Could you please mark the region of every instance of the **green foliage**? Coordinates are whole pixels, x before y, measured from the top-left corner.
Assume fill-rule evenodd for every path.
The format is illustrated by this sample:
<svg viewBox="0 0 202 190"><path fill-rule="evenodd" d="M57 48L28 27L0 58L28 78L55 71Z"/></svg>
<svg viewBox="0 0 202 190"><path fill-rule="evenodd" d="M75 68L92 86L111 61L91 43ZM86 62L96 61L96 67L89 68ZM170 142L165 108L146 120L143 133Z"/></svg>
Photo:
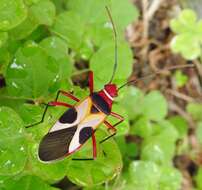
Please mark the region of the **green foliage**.
<svg viewBox="0 0 202 190"><path fill-rule="evenodd" d="M125 189L130 190L134 189L134 187L139 190L143 189L146 190L157 190L155 189L167 190L180 189L182 177L179 171L169 166L160 168L159 166L154 163L150 161L135 161L131 163L129 167L129 173L127 176L129 179L126 184Z"/></svg>
<svg viewBox="0 0 202 190"><path fill-rule="evenodd" d="M118 175L120 173L122 166L122 162L120 153L118 147L114 141L115 140L111 140L104 143L101 145L98 144L98 150L99 150L97 159L95 161L91 162L81 161L78 165L78 162L73 161L69 163L67 170L68 171L67 175L70 180L79 185L84 186L91 186L101 184L106 181L112 179L113 179L114 175ZM86 148L81 149L79 152L74 154L73 157L77 158L92 157L92 147L91 142L88 142L87 146L85 145ZM98 139L98 142L105 137L106 137L107 134L100 130L96 134L96 139ZM104 151L106 155L103 154L103 150ZM79 177L78 179L78 175L79 173Z"/></svg>
<svg viewBox="0 0 202 190"><path fill-rule="evenodd" d="M5 187L4 185L3 190L12 190L16 189L31 190L36 190L34 189L43 190L59 190L56 188L51 187L44 182L39 178L35 176L26 175L28 176L24 176L18 179L7 179L5 182Z"/></svg>
<svg viewBox="0 0 202 190"><path fill-rule="evenodd" d="M201 36L202 32L202 21L197 19L196 13L192 10L188 9L184 9L186 10L182 10L178 17L179 18L172 19L170 24L171 28L177 35L172 39L171 46L172 50L176 53L181 53L184 58L190 60L191 60L195 59L201 56L201 44L202 40Z"/></svg>
<svg viewBox="0 0 202 190"><path fill-rule="evenodd" d="M95 77L95 82L97 89L102 88L105 83L109 82L109 78L112 74L113 66L112 64L109 64L114 62L114 44L112 43L110 44L108 43L104 45L92 56L90 63L90 65L93 71L98 74ZM124 83L128 75L131 71L132 67L132 52L128 51L128 45L122 43L119 49L118 60L119 63L114 81L117 83L117 82L121 84L121 82ZM101 56L104 55L106 56Z"/></svg>
<svg viewBox="0 0 202 190"><path fill-rule="evenodd" d="M4 44L7 40L8 36L7 32L0 32L0 47L4 45Z"/></svg>
<svg viewBox="0 0 202 190"><path fill-rule="evenodd" d="M170 118L169 121L174 125L178 132L180 137L182 138L186 136L188 132L188 125L187 121L183 118L179 116L174 116Z"/></svg>
<svg viewBox="0 0 202 190"><path fill-rule="evenodd" d="M120 52L118 58L120 62L116 75L116 81L119 86L124 82L130 74L132 69L132 54L130 48L126 43L124 37L124 28L137 17L137 10L129 3L122 3L122 1L97 1L89 0L85 2L81 0L64 2L60 1L42 0L8 1L0 0L0 73L6 78L6 87L0 90L0 130L1 134L0 147L0 189L57 189L48 185L58 182L66 176L75 184L83 186L92 186L101 184L112 179L120 173L122 168L122 157L116 142L112 139L101 145L98 144L98 157L96 161L92 162L76 162L71 160L72 157L92 157L92 146L90 141L78 152L61 161L49 164L41 163L38 158L38 146L41 139L64 111L66 108L50 108L45 119L44 123L36 127L25 130L24 126L31 124L40 120L43 112L44 106L39 106L26 103L25 99L31 99L37 102L46 102L53 99L57 90L61 89L68 90L74 90L74 94L80 98L87 96L88 92L73 86L71 80L73 73L81 72L75 67L75 63L83 59L89 63L89 69L95 71L95 87L97 90L103 86L108 81L111 74L114 62L114 43L112 26L109 21L105 8L106 4L110 7L118 33L118 48ZM126 119L118 131L118 136L122 136L128 133L129 129L129 122L126 110L119 104L114 106L113 110L119 112L124 115ZM98 142L109 134L109 132L101 129L96 134ZM118 17L123 5L129 11L122 14L121 19ZM115 123L116 119L110 117L110 122Z"/></svg>
<svg viewBox="0 0 202 190"><path fill-rule="evenodd" d="M27 14L27 8L23 2L23 0L11 0L9 1L5 0L1 0L0 3L0 30L3 31L7 31L17 26L18 25L26 18Z"/></svg>
<svg viewBox="0 0 202 190"><path fill-rule="evenodd" d="M23 123L19 116L11 109L6 107L1 107L0 110L0 154L0 164L1 162L0 169L0 175L14 175L20 172L24 169L26 163L27 157L27 142L26 135L25 131L23 127Z"/></svg>
<svg viewBox="0 0 202 190"><path fill-rule="evenodd" d="M128 113L130 118L133 119L136 117L140 116L138 115L143 115L147 118L154 121L158 121L163 119L166 116L167 112L167 103L165 99L161 93L157 91L153 91L145 95L138 89L137 88L129 87L128 89L123 92L123 94L121 94L119 100L120 100L120 104L127 108ZM131 114L131 118L130 116Z"/></svg>
<svg viewBox="0 0 202 190"><path fill-rule="evenodd" d="M129 167L129 178L131 183L138 189L150 190L154 190L158 188L158 183L161 174L160 173L160 169L155 163L143 161L135 161L131 163Z"/></svg>
<svg viewBox="0 0 202 190"><path fill-rule="evenodd" d="M196 103L189 103L186 108L187 111L190 115L191 113L191 115L195 120L202 121L202 114L201 116L202 110L202 104Z"/></svg>
<svg viewBox="0 0 202 190"><path fill-rule="evenodd" d="M133 119L142 113L143 113L142 108L143 101L144 99L144 95L142 91L140 89L132 87L127 87L126 89L121 92L118 98L118 100L122 106L127 108L126 110L128 115L131 120ZM131 101L128 101L129 100Z"/></svg>
<svg viewBox="0 0 202 190"><path fill-rule="evenodd" d="M188 80L188 79L187 75L183 74L182 71L179 70L175 72L175 75L174 75L177 86L178 87L183 87L186 83Z"/></svg>
<svg viewBox="0 0 202 190"><path fill-rule="evenodd" d="M197 139L202 146L202 122L199 122L197 127L196 132Z"/></svg>
<svg viewBox="0 0 202 190"><path fill-rule="evenodd" d="M179 189L181 188L182 174L176 169L172 167L164 167L163 169L162 167L161 173L161 177L159 182L160 186L159 184L159 189L164 190L168 190Z"/></svg>
<svg viewBox="0 0 202 190"><path fill-rule="evenodd" d="M10 37L16 40L20 40L25 38L29 35L40 25L52 25L55 18L55 7L53 3L49 0L42 0L37 2L36 2L29 7L29 11L27 16L25 20L23 22L13 29L9 31L10 35Z"/></svg>
<svg viewBox="0 0 202 190"><path fill-rule="evenodd" d="M202 187L202 170L201 166L198 170L197 175L195 177L195 181L197 185L197 186L200 190Z"/></svg>
<svg viewBox="0 0 202 190"><path fill-rule="evenodd" d="M32 5L30 8L30 13L33 17L38 23L39 24L41 24L48 25L48 26L53 24L55 15L55 7L53 3L49 0L41 0L43 1L38 1L37 3Z"/></svg>

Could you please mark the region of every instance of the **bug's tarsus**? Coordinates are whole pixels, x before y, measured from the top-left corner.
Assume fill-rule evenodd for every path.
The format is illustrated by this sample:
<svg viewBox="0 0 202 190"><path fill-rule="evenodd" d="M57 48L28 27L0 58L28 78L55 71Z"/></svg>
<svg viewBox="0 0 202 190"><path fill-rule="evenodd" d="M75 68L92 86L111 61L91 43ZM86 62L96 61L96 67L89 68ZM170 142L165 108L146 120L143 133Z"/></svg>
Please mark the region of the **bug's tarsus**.
<svg viewBox="0 0 202 190"><path fill-rule="evenodd" d="M108 136L99 142L101 144L110 139L111 138L116 135L116 132L114 133L113 134Z"/></svg>
<svg viewBox="0 0 202 190"><path fill-rule="evenodd" d="M89 161L96 160L94 158L72 158L73 161Z"/></svg>
<svg viewBox="0 0 202 190"><path fill-rule="evenodd" d="M104 157L107 157L107 155L105 151L103 150L102 150Z"/></svg>
<svg viewBox="0 0 202 190"><path fill-rule="evenodd" d="M114 124L113 125L108 122L105 120L104 123L108 129L111 129L115 132L113 134L106 137L98 143L100 143L100 144L111 138L116 135L117 130L116 129L115 127L124 121L124 118L120 115L114 112L111 112L110 114L111 116L116 118L120 120Z"/></svg>
<svg viewBox="0 0 202 190"><path fill-rule="evenodd" d="M109 82L109 84L112 83L113 79L114 79L115 73L117 69L118 61L118 57L117 57L118 55L117 50L118 52L117 43L117 34L114 22L113 21L112 16L110 12L110 8L109 10L108 6L105 6L107 13L109 17L110 21L111 22L114 34L115 48L114 56L115 56L113 71L112 76Z"/></svg>
<svg viewBox="0 0 202 190"><path fill-rule="evenodd" d="M43 113L42 117L40 121L30 125L26 126L26 128L29 128L40 124L44 122L44 119L48 109L48 107L51 105L43 103L41 103L46 105L46 106Z"/></svg>

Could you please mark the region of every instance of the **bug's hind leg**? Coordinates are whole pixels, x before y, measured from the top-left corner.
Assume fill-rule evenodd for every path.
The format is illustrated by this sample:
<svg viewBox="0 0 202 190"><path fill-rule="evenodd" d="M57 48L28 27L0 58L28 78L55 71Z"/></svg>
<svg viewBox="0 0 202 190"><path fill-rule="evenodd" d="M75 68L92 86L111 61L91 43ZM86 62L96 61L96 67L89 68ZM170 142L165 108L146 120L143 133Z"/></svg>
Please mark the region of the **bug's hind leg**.
<svg viewBox="0 0 202 190"><path fill-rule="evenodd" d="M74 158L71 160L80 161L84 161L95 160L97 156L97 150L96 141L95 134L95 130L92 129L92 139L93 153L93 157L91 158Z"/></svg>
<svg viewBox="0 0 202 190"><path fill-rule="evenodd" d="M100 143L100 144L111 138L116 135L116 128L115 127L120 124L120 123L124 121L124 118L120 115L114 112L111 112L110 115L118 119L119 119L119 121L113 125L112 125L108 122L105 120L104 123L107 127L108 128L113 130L114 132L114 133L106 137L98 143Z"/></svg>
<svg viewBox="0 0 202 190"><path fill-rule="evenodd" d="M111 138L116 135L116 132L112 134L113 135L108 136L99 142L101 144Z"/></svg>
<svg viewBox="0 0 202 190"><path fill-rule="evenodd" d="M50 102L47 104L45 104L46 106L43 113L42 117L40 121L27 126L25 127L28 128L41 124L42 123L43 123L45 116L49 107L52 106L64 106L70 108L73 106L71 105L66 103L60 102Z"/></svg>

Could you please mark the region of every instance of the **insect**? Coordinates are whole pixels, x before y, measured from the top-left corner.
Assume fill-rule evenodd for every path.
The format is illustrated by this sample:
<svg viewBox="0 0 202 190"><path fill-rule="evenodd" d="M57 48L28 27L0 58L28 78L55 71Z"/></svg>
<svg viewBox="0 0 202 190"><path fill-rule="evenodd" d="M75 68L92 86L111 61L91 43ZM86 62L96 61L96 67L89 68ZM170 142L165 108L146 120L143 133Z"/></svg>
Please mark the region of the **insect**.
<svg viewBox="0 0 202 190"><path fill-rule="evenodd" d="M102 143L112 137L116 134L116 127L124 121L124 118L120 115L118 113L112 112L112 107L114 100L118 95L118 91L122 88L128 84L138 80L132 80L124 84L118 88L116 84L112 83L114 78L117 65L117 36L114 24L108 7L106 7L107 12L111 22L114 33L115 41L115 59L113 71L112 76L110 80L104 87L104 88L97 92L94 92L94 88L93 73L91 70L89 73L89 89L90 93L89 96L81 100L70 93L62 90L58 91L55 101L50 102L46 105L41 121L26 127L31 127L39 124L43 122L48 108L50 106L62 106L68 108L48 132L42 139L39 145L38 156L41 161L45 162L49 162L58 160L62 159L79 150L86 141L91 138L93 147L92 158L76 158L73 160L92 160L96 159L97 155L95 132L99 125L103 123L107 128L114 132L99 142ZM74 105L58 101L59 95L63 95L75 101ZM107 116L116 117L117 121L114 125L107 121Z"/></svg>
<svg viewBox="0 0 202 190"><path fill-rule="evenodd" d="M93 73L91 70L89 73L89 87L90 95L82 100L79 99L72 94L68 92L62 91L63 90L58 91L55 101L49 102L46 106L41 121L26 127L31 127L39 124L43 122L46 113L49 106L63 106L68 108L49 131L43 138L40 143L38 153L39 159L44 162L48 162L58 160L64 158L78 150L89 138L92 138L93 152L93 158L75 159L76 160L92 160L96 159L97 153L96 146L95 131L102 122L109 129L113 130L113 134L103 139L100 143L102 143L116 134L116 130L115 126L119 125L124 119L121 115L111 111L114 99L114 98L118 96L118 89L116 85L112 83L117 65L117 47L116 32L114 24L108 7L106 9L113 27L114 34L115 38L115 60L113 73L110 82L104 86L104 88L98 92L94 92L94 88ZM58 97L61 94L77 102L73 105L58 101ZM113 117L117 118L118 122L113 125L109 123L106 119L109 115Z"/></svg>

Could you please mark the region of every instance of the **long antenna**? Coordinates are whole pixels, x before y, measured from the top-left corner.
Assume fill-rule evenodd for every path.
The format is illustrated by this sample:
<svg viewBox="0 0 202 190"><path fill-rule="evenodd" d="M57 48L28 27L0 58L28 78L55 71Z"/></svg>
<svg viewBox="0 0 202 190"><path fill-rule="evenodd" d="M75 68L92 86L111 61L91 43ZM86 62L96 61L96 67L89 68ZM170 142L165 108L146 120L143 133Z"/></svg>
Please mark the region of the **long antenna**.
<svg viewBox="0 0 202 190"><path fill-rule="evenodd" d="M111 83L115 75L115 74L117 67L117 60L118 62L117 53L117 35L114 23L109 9L106 5L105 7L108 15L113 28L114 35L115 45L115 53L114 51L115 57L114 64L112 76L109 82L109 85Z"/></svg>
<svg viewBox="0 0 202 190"><path fill-rule="evenodd" d="M134 82L135 83L139 81L143 80L147 78L151 78L157 75L158 74L162 73L162 71L168 71L178 69L192 67L196 66L193 64L189 64L187 65L177 65L166 68L160 71L158 71L152 74L138 78L138 79L131 80L120 86L118 89L119 90L126 86L127 85Z"/></svg>

